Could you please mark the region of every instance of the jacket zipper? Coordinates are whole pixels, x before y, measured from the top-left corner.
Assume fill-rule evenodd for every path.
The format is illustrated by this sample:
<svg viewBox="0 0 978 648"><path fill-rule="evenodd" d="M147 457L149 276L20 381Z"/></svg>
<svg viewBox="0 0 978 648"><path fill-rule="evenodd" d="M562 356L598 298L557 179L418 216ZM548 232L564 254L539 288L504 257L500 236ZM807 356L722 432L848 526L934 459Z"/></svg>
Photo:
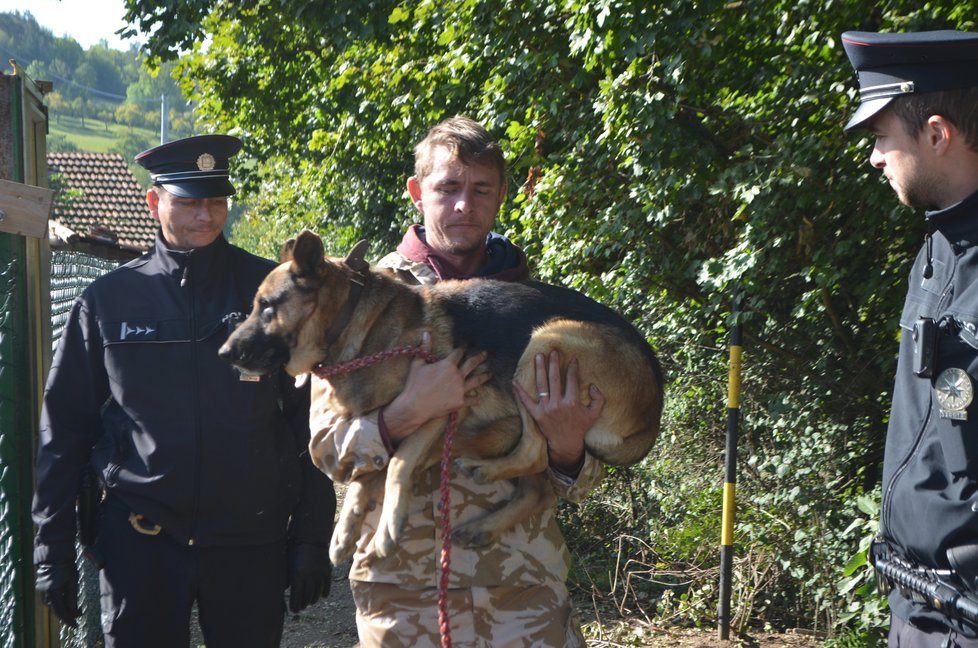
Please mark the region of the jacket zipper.
<svg viewBox="0 0 978 648"><path fill-rule="evenodd" d="M189 534L188 545L192 547L195 543L194 536L199 515L201 458L202 448L199 394L199 381L197 355L197 339L198 335L194 292L192 282L196 278L191 276L190 269L194 254L192 249L187 256L187 264L181 280L181 286L186 288L188 297L191 328L191 381L193 397L194 431L196 446L196 450L194 458L193 487L193 512Z"/></svg>
<svg viewBox="0 0 978 648"><path fill-rule="evenodd" d="M917 454L924 434L927 429L933 413L933 399L929 397L927 412L921 426L917 432L911 450L898 467L888 485L881 506L881 524L880 533L885 537L889 537L887 532L889 527L891 509L890 505L895 487L912 460ZM948 306L950 290L957 264L957 258L955 255L954 264L947 276L947 282L943 288L941 297L935 310L935 315L940 315ZM928 249L928 258L931 253ZM931 263L929 258L926 263Z"/></svg>

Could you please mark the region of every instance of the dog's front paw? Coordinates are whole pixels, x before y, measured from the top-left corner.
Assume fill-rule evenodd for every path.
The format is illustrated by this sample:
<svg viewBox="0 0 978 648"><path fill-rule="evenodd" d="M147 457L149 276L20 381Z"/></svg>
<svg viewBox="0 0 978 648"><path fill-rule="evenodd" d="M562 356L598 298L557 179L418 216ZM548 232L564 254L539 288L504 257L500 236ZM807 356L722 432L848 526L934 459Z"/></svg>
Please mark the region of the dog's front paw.
<svg viewBox="0 0 978 648"><path fill-rule="evenodd" d="M405 529L406 525L406 520L400 517L396 512L392 511L393 507L388 508L386 501L378 523L378 527L372 540L374 552L381 558L385 558L394 554Z"/></svg>
<svg viewBox="0 0 978 648"><path fill-rule="evenodd" d="M348 560L351 559L354 553L356 544L356 538L349 535L337 532L333 536L331 540L329 552L331 562L335 566L339 566Z"/></svg>
<svg viewBox="0 0 978 648"><path fill-rule="evenodd" d="M376 508L378 502L373 484L354 479L348 486L341 510L334 528L329 551L331 561L336 567L352 557L363 529L364 520L368 512Z"/></svg>
<svg viewBox="0 0 978 648"><path fill-rule="evenodd" d="M355 550L356 544L363 528L363 521L366 511L369 506L369 501L358 501L351 499L347 499L334 529L329 548L330 559L334 566L338 566L351 558ZM350 488L348 492L348 497L362 494L362 490Z"/></svg>
<svg viewBox="0 0 978 648"><path fill-rule="evenodd" d="M381 525L375 534L373 540L373 551L379 558L386 558L392 555L396 547L396 542L389 532L386 525Z"/></svg>

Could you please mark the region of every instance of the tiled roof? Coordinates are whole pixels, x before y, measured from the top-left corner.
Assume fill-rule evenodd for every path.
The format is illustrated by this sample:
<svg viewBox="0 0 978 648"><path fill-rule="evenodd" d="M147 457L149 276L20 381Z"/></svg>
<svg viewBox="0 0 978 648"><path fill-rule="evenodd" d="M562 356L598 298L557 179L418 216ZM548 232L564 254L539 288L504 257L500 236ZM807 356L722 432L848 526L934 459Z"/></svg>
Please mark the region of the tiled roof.
<svg viewBox="0 0 978 648"><path fill-rule="evenodd" d="M51 152L46 155L50 174L61 173L67 187L82 193L66 207L55 204L52 219L77 234L82 240L140 252L147 250L154 244L157 222L150 216L145 200L145 192L129 169L123 157L116 153Z"/></svg>

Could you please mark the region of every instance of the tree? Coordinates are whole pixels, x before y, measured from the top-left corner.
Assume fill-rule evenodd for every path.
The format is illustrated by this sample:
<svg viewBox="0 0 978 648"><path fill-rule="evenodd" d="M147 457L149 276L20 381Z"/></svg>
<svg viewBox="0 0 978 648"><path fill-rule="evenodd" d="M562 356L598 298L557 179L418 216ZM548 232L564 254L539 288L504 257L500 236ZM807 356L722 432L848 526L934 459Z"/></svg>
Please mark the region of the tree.
<svg viewBox="0 0 978 648"><path fill-rule="evenodd" d="M87 99L83 96L77 96L69 102L69 109L73 115L78 116L80 120L82 129L86 128L85 124L85 120L87 116L89 103Z"/></svg>
<svg viewBox="0 0 978 648"><path fill-rule="evenodd" d="M135 81L136 77L135 66L128 65L128 54L114 50L110 50L103 42L87 49L83 57L83 62L76 70L76 74L80 74L82 69L90 69L90 83L85 84L98 89L100 93L117 96L125 95L128 83Z"/></svg>
<svg viewBox="0 0 978 648"><path fill-rule="evenodd" d="M869 143L865 136L845 137L840 129L855 102L854 78L837 39L847 29L971 28L971 3L849 0L636 3L619 0L496 2L335 2L326 7L310 0L242 4L224 0L182 0L162 6L149 0L127 0L127 19L150 34L145 51L156 60L172 60L179 49L188 51L176 64L185 91L197 104L198 123L213 130L234 131L246 141L241 180L261 223L249 231L247 216L237 229L266 254L302 225L317 227L337 254L363 235L385 250L414 215L401 189L411 170L411 147L434 122L461 112L481 120L501 139L511 165L510 200L499 226L526 247L540 277L577 287L629 315L668 360L667 433L651 459L639 469L616 473L612 493L629 519L608 521L606 512L585 507L572 513L603 530L649 543L626 543L633 563L642 566L716 563L703 542L719 537L718 509L725 414L725 341L733 286L744 290L747 361L744 385L743 483L738 538L752 549L743 566L742 617L810 619L812 624L834 623L841 611L840 570L859 542L847 529L857 517L855 498L875 491L878 481L906 272L924 231L922 219L899 206L865 161ZM688 613L712 593L705 579L687 590ZM594 544L595 556L615 545L601 535L577 539ZM660 589L650 577L641 587L656 596Z"/></svg>
<svg viewBox="0 0 978 648"><path fill-rule="evenodd" d="M56 122L60 123L61 116L67 109L65 100L61 93L57 91L52 91L45 96L45 102L49 109L52 115L54 115Z"/></svg>
<svg viewBox="0 0 978 648"><path fill-rule="evenodd" d="M152 69L143 65L143 57L136 46L124 51L113 50L103 41L85 50L71 37L56 37L48 30L39 26L30 12L0 12L0 47L35 79L52 81L64 102L52 110L51 117L58 121L66 111L73 111L83 119L96 115L108 130L107 113L114 113L120 102L127 98L145 109L159 106L161 95L168 95L174 118L189 126L193 121L185 116L190 110L180 93L180 88L172 77L173 63ZM154 129L158 127L158 117L147 125ZM85 102L68 103L83 98Z"/></svg>
<svg viewBox="0 0 978 648"><path fill-rule="evenodd" d="M49 51L49 57L52 61L57 60L61 61L65 71L72 70L80 64L83 58L84 51L80 44L72 38L68 37L62 37L53 39Z"/></svg>
<svg viewBox="0 0 978 648"><path fill-rule="evenodd" d="M174 139L190 136L194 134L193 116L191 112L179 112L171 109L169 115L169 128L171 136Z"/></svg>
<svg viewBox="0 0 978 648"><path fill-rule="evenodd" d="M104 108L99 110L97 114L98 119L102 121L105 132L108 133L110 129L110 123L115 123L115 112L108 108Z"/></svg>
<svg viewBox="0 0 978 648"><path fill-rule="evenodd" d="M113 153L119 153L126 160L132 160L139 153L153 147L155 142L141 135L129 133L109 150ZM133 169L134 173L143 185L148 185L148 173L137 172L141 167L137 169Z"/></svg>
<svg viewBox="0 0 978 648"><path fill-rule="evenodd" d="M39 26L31 11L17 12L0 14L0 45L5 53L5 58L16 58L18 62L26 67L29 63L39 57L43 50L45 41L53 36L50 31Z"/></svg>
<svg viewBox="0 0 978 648"><path fill-rule="evenodd" d="M139 103L159 106L164 95L174 102L179 102L181 98L180 88L173 76L174 64L170 62L157 67L146 65L140 66L138 77L127 87L127 95L130 100Z"/></svg>
<svg viewBox="0 0 978 648"><path fill-rule="evenodd" d="M115 120L120 123L128 125L129 130L129 134L132 135L134 125L142 120L142 111L140 107L134 103L126 102L119 105L115 112Z"/></svg>

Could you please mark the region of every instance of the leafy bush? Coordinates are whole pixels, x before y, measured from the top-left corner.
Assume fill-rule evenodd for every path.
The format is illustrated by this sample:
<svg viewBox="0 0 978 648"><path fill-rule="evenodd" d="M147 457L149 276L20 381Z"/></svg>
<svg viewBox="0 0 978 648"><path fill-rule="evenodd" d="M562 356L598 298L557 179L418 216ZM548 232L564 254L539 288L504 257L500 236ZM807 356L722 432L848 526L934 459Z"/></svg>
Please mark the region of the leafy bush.
<svg viewBox="0 0 978 648"><path fill-rule="evenodd" d="M71 142L63 135L54 134L47 137L47 146L49 151L54 152L73 152L78 151L78 146Z"/></svg>

